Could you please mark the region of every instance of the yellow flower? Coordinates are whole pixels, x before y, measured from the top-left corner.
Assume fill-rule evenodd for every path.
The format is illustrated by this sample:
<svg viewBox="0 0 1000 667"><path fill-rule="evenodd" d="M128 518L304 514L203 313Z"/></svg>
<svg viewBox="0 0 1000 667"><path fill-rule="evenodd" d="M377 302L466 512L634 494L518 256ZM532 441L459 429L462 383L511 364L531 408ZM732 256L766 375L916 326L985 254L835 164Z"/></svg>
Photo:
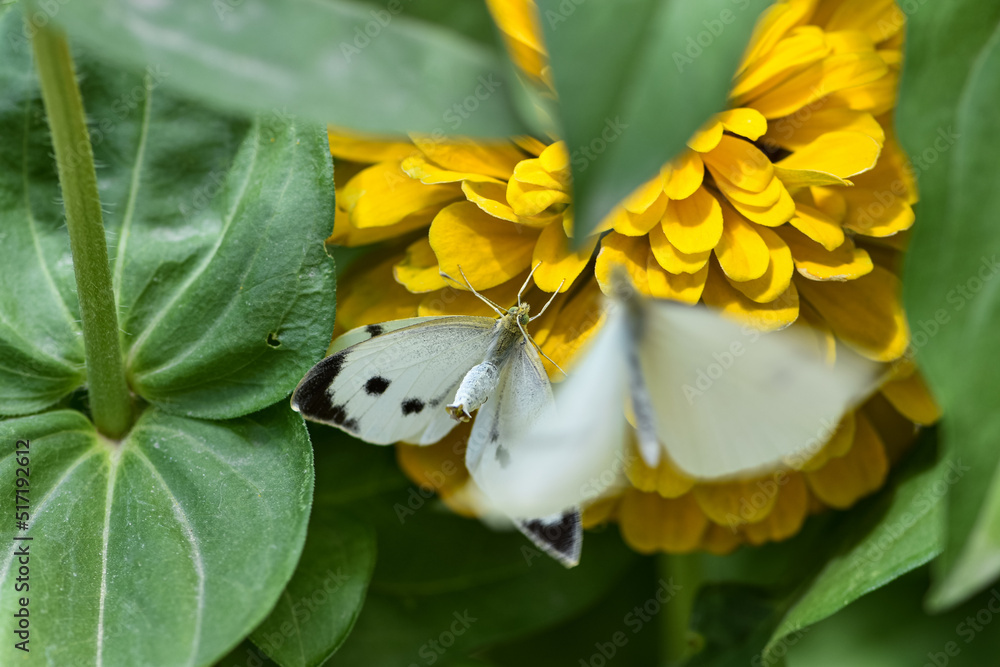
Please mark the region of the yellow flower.
<svg viewBox="0 0 1000 667"><path fill-rule="evenodd" d="M579 251L571 251L572 219L568 158L564 143L521 138L495 144L420 136L394 142L330 130L338 190L336 225L329 244L358 245L394 239L342 280L337 331L391 318L445 314L491 314L472 295L449 286L439 272L457 276L459 265L473 284L499 303L511 303L530 266L542 261L527 300L540 303L544 292L564 291L532 333L546 354L565 368L602 322L601 295L614 264L623 264L641 292L690 304L703 303L763 331L803 321L832 355L838 340L877 361L893 363L894 375L878 395L844 419L822 450L809 461L760 479L709 484L685 477L667 461L650 470L639 456L630 456L625 471L632 488L587 508L586 524L617 520L626 540L639 551L727 551L742 543L758 544L794 535L808 514L827 507L845 508L882 485L889 467L911 442L917 425L935 422L939 415L918 372L903 356L910 339L899 297L898 267L918 194L906 160L892 134L891 117L901 62L902 14L891 0L790 0L773 5L761 18L731 87L729 108L709 119L687 143L687 149L621 202ZM437 446L397 448L401 466L416 480L433 485L453 508L467 513L463 429L457 429ZM489 5L516 63L539 85L546 85L546 65L533 2L494 2ZM447 461L462 474L433 475Z"/></svg>

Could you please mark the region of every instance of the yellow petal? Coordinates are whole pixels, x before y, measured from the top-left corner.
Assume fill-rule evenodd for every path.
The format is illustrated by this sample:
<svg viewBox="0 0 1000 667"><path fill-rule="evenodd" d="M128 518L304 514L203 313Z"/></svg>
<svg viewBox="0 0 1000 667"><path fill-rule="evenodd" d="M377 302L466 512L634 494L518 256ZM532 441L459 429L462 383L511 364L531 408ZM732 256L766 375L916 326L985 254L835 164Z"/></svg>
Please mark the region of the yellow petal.
<svg viewBox="0 0 1000 667"><path fill-rule="evenodd" d="M838 338L864 355L876 361L891 361L898 358L904 353L909 342L909 332L900 300L900 289L898 277L876 264L868 275L845 282L819 282L802 279L795 281L803 295L828 323Z"/></svg>
<svg viewBox="0 0 1000 667"><path fill-rule="evenodd" d="M845 0L839 4L826 24L826 28L831 31L850 30L857 30L866 32L870 39L877 42L887 39L900 30L905 23L905 16L893 0Z"/></svg>
<svg viewBox="0 0 1000 667"><path fill-rule="evenodd" d="M753 192L737 187L712 169L712 174L719 189L726 197L730 201L758 207L769 207L777 203L784 188L783 184L777 177L773 177L767 186L761 192Z"/></svg>
<svg viewBox="0 0 1000 667"><path fill-rule="evenodd" d="M657 298L674 300L691 305L697 304L701 297L709 269L707 262L700 271L691 274L685 273L676 274L670 273L661 267L651 249L647 261L647 278L650 295Z"/></svg>
<svg viewBox="0 0 1000 667"><path fill-rule="evenodd" d="M474 203L487 213L495 217L512 222L518 222L519 218L506 201L507 185L499 182L479 182L467 181L462 183L462 190L468 200Z"/></svg>
<svg viewBox="0 0 1000 667"><path fill-rule="evenodd" d="M496 317L495 311L465 287L464 282L451 283L443 289L421 295L416 316L464 315ZM517 304L517 294L529 272L525 271L513 279L493 288L478 291L484 296L503 307L508 307Z"/></svg>
<svg viewBox="0 0 1000 667"><path fill-rule="evenodd" d="M739 282L731 281L731 285L755 302L760 303L767 303L777 298L788 289L794 268L791 251L781 238L773 231L764 227L756 227L755 231L767 246L770 261L765 272L761 277L752 280Z"/></svg>
<svg viewBox="0 0 1000 667"><path fill-rule="evenodd" d="M831 251L816 243L791 227L782 227L778 232L790 248L798 272L810 280L825 281L844 281L853 280L872 272L873 262L866 251L855 247L853 241L846 239L842 245Z"/></svg>
<svg viewBox="0 0 1000 667"><path fill-rule="evenodd" d="M822 29L816 26L800 26L775 43L772 53L765 57L748 62L748 66L735 80L730 95L735 104L742 106L746 100L758 97L784 79L792 72L817 62L828 55L830 50L826 43Z"/></svg>
<svg viewBox="0 0 1000 667"><path fill-rule="evenodd" d="M708 167L712 168L737 187L754 192L761 192L769 185L774 174L772 164L768 157L754 145L746 140L726 135L722 137L717 147L710 152L702 154L702 158Z"/></svg>
<svg viewBox="0 0 1000 667"><path fill-rule="evenodd" d="M700 187L694 194L685 199L670 201L662 219L662 228L668 240L681 252L692 254L704 252L715 247L722 235L723 227L723 216L720 204L704 187Z"/></svg>
<svg viewBox="0 0 1000 667"><path fill-rule="evenodd" d="M428 207L454 201L462 196L458 185L426 185L409 177L401 170L398 162L384 162L372 166L358 173L341 190L338 197L338 205L348 213L352 225L360 229L393 225L410 215Z"/></svg>
<svg viewBox="0 0 1000 667"><path fill-rule="evenodd" d="M337 159L363 163L398 162L418 152L417 148L409 141L383 137L330 126L328 132L331 154Z"/></svg>
<svg viewBox="0 0 1000 667"><path fill-rule="evenodd" d="M664 191L670 199L685 199L689 197L701 186L704 176L704 164L698 153L690 150L685 150L662 171L664 182Z"/></svg>
<svg viewBox="0 0 1000 667"><path fill-rule="evenodd" d="M539 340L543 351L564 370L569 371L578 359L580 351L603 324L606 314L603 295L596 281L591 279L586 281L579 289L574 291L566 302L559 304L561 297L557 297L553 307L561 304L555 324L543 339L541 327L535 327L534 334ZM550 377L563 378L548 361L542 358ZM538 322L545 325L545 317Z"/></svg>
<svg viewBox="0 0 1000 667"><path fill-rule="evenodd" d="M525 155L512 143L508 141L489 143L458 137L449 137L443 141L437 139L432 136L413 133L411 137L418 148L432 161L446 170L460 172L469 172L506 180L510 177L518 163L525 159Z"/></svg>
<svg viewBox="0 0 1000 667"><path fill-rule="evenodd" d="M415 293L425 293L446 287L448 283L440 274L437 258L426 237L422 237L407 248L405 255L393 268L393 274L396 281L405 286L408 291Z"/></svg>
<svg viewBox="0 0 1000 667"><path fill-rule="evenodd" d="M725 129L754 141L760 138L767 130L767 122L763 115L755 109L747 107L726 110L719 113L716 117L723 125Z"/></svg>
<svg viewBox="0 0 1000 667"><path fill-rule="evenodd" d="M348 270L338 290L337 333L374 323L417 316L421 296L410 293L393 278L393 267L401 258L401 254L393 254L387 257L366 258L366 262L358 262Z"/></svg>
<svg viewBox="0 0 1000 667"><path fill-rule="evenodd" d="M581 519L582 526L585 530L589 530L607 523L614 519L620 500L618 497L609 497L600 499L583 508L583 513Z"/></svg>
<svg viewBox="0 0 1000 667"><path fill-rule="evenodd" d="M420 155L415 155L404 159L401 164L401 168L408 176L425 184L457 183L468 180L473 181L481 181L497 183L504 183L500 179L473 172L461 172L444 169Z"/></svg>
<svg viewBox="0 0 1000 667"><path fill-rule="evenodd" d="M593 236L587 239L579 250L573 251L564 231L562 220L556 220L543 229L537 240L532 257L532 266L539 265L533 276L534 283L544 292L567 291L589 262L599 237Z"/></svg>
<svg viewBox="0 0 1000 667"><path fill-rule="evenodd" d="M501 284L521 273L529 267L538 233L536 229L500 220L489 215L471 202L464 201L450 205L439 212L430 227L429 240L443 272L460 281L459 264L474 288L481 291Z"/></svg>
<svg viewBox="0 0 1000 667"><path fill-rule="evenodd" d="M749 325L761 331L771 331L781 329L793 323L798 316L799 298L794 282L790 283L788 289L777 298L766 303L757 303L746 297L731 285L720 268L716 266L710 269L702 297L706 304L721 311L725 315L741 323Z"/></svg>
<svg viewBox="0 0 1000 667"><path fill-rule="evenodd" d="M826 249L831 251L843 244L845 239L843 229L837 221L818 209L800 202L796 202L796 214L789 222L795 228L812 240L821 245Z"/></svg>
<svg viewBox="0 0 1000 667"><path fill-rule="evenodd" d="M633 236L641 236L646 234L660 223L668 205L669 199L661 190L656 201L641 212L636 213L628 210L623 207L617 207L610 215L610 225L616 231L622 234Z"/></svg>
<svg viewBox="0 0 1000 667"><path fill-rule="evenodd" d="M830 173L813 170L796 170L786 169L776 164L774 168L776 175L788 189L795 191L806 188L829 186L838 186L851 187L852 182Z"/></svg>
<svg viewBox="0 0 1000 667"><path fill-rule="evenodd" d="M776 487L773 493L770 488L759 480L713 483L701 483L694 488L693 494L698 504L712 522L717 524L733 528L749 523L754 523L764 520L773 508L777 499Z"/></svg>
<svg viewBox="0 0 1000 667"><path fill-rule="evenodd" d="M853 231L867 236L878 237L890 236L910 228L914 224L915 217L912 207L903 196L895 196L891 190L872 191L868 189L854 188L843 193L848 209L845 226Z"/></svg>
<svg viewBox="0 0 1000 667"><path fill-rule="evenodd" d="M742 215L753 222L770 227L776 227L788 221L795 212L795 203L788 191L780 180L776 178L774 180L779 180L779 185L778 200L773 205L759 206L743 203L734 199L730 200L731 205Z"/></svg>
<svg viewBox="0 0 1000 667"><path fill-rule="evenodd" d="M818 109L805 119L799 119L797 115L772 122L764 140L793 152L804 148L828 133L849 131L862 134L873 139L881 146L885 143L885 131L871 113L845 108Z"/></svg>
<svg viewBox="0 0 1000 667"><path fill-rule="evenodd" d="M525 217L537 216L551 206L558 204L565 204L570 202L570 197L567 192L516 180L511 180L508 184L506 197L508 202L517 215Z"/></svg>
<svg viewBox="0 0 1000 667"><path fill-rule="evenodd" d="M746 525L743 530L749 543L758 545L770 541L780 541L792 536L798 532L808 514L808 490L804 478L801 474L793 472L785 473L781 472L764 481L766 490L771 488L767 483L777 485L776 501L771 511L763 521Z"/></svg>
<svg viewBox="0 0 1000 667"><path fill-rule="evenodd" d="M830 218L838 223L842 223L846 216L847 208L847 204L846 200L843 196L843 190L839 188L823 187L811 187L808 192L812 197L817 209Z"/></svg>
<svg viewBox="0 0 1000 667"><path fill-rule="evenodd" d="M662 199L664 185L662 176L658 173L655 177L638 188L622 201L622 207L631 213L640 214L644 212Z"/></svg>
<svg viewBox="0 0 1000 667"><path fill-rule="evenodd" d="M760 278L767 270L770 260L770 254L767 245L750 223L726 205L723 209L724 228L721 237L715 248L715 253L721 267L728 277L735 281L746 281Z"/></svg>
<svg viewBox="0 0 1000 667"><path fill-rule="evenodd" d="M831 132L822 135L807 145L795 151L776 165L786 171L802 170L830 174L842 178L847 178L871 169L875 165L881 150L881 144L868 135L858 132Z"/></svg>
<svg viewBox="0 0 1000 667"><path fill-rule="evenodd" d="M649 239L652 251L658 263L666 270L673 274L688 273L696 273L706 266L712 250L707 250L697 253L690 254L681 252L669 242L661 226L655 226L649 233Z"/></svg>
<svg viewBox="0 0 1000 667"><path fill-rule="evenodd" d="M832 459L820 470L806 473L808 484L814 494L828 506L840 509L849 507L862 497L880 488L884 482L888 471L888 461L884 447L878 435L865 416L858 413L854 443L848 453L841 457Z"/></svg>
<svg viewBox="0 0 1000 667"><path fill-rule="evenodd" d="M633 442L629 451L626 475L634 486L643 491L654 492L665 498L676 498L685 494L695 485L695 480L682 472L666 456L662 456L659 465L655 468L651 468L646 465Z"/></svg>
<svg viewBox="0 0 1000 667"><path fill-rule="evenodd" d="M799 306L799 319L797 323L801 323L803 329L812 335L816 343L817 354L832 366L836 360L837 343L834 334L825 321L807 301L801 300Z"/></svg>
<svg viewBox="0 0 1000 667"><path fill-rule="evenodd" d="M802 456L807 455L808 451L787 462L793 467L800 470L810 472L818 470L824 466L832 459L844 456L853 445L855 437L857 420L854 412L848 412L841 420L831 437L822 447L802 463Z"/></svg>
<svg viewBox="0 0 1000 667"><path fill-rule="evenodd" d="M816 0L801 0L797 2L776 3L765 10L758 19L754 28L750 42L740 67L740 71L744 70L747 66L760 60L766 60L763 56L770 53L772 58L779 54L771 53L778 43L789 34L796 34L800 31L813 26L800 26L806 22L816 9Z"/></svg>
<svg viewBox="0 0 1000 667"><path fill-rule="evenodd" d="M437 205L409 215L393 225L358 229L351 224L348 213L337 206L335 213L334 231L325 241L326 247L340 246L355 247L374 243L399 236L411 231L428 226L439 209Z"/></svg>
<svg viewBox="0 0 1000 667"><path fill-rule="evenodd" d="M752 101L741 100L741 104L752 106L769 119L790 115L815 101L839 90L870 83L886 75L888 68L879 56L873 51L869 53L846 53L830 55L783 81Z"/></svg>
<svg viewBox="0 0 1000 667"><path fill-rule="evenodd" d="M929 425L938 421L941 416L941 411L920 373L914 373L908 377L889 382L882 386L881 391L897 410L909 420L919 425Z"/></svg>
<svg viewBox="0 0 1000 667"><path fill-rule="evenodd" d="M710 522L708 528L702 536L701 549L714 555L721 556L726 555L730 553L742 544L740 533L731 529L726 527L722 527Z"/></svg>
<svg viewBox="0 0 1000 667"><path fill-rule="evenodd" d="M672 500L664 498L655 493L645 493L631 488L625 492L618 509L619 523L623 538L632 548L641 553L652 553L658 551L677 553L690 552L697 548L709 523L690 493Z"/></svg>
<svg viewBox="0 0 1000 667"><path fill-rule="evenodd" d="M648 241L643 237L632 237L611 232L601 239L601 248L596 260L594 274L604 294L610 294L612 286L611 279L616 266L624 267L637 290L648 295L649 291L647 275L647 261L650 250Z"/></svg>
<svg viewBox="0 0 1000 667"><path fill-rule="evenodd" d="M695 151L702 153L710 151L716 147L722 138L724 130L722 123L714 118L711 119L690 138L687 142L688 147Z"/></svg>

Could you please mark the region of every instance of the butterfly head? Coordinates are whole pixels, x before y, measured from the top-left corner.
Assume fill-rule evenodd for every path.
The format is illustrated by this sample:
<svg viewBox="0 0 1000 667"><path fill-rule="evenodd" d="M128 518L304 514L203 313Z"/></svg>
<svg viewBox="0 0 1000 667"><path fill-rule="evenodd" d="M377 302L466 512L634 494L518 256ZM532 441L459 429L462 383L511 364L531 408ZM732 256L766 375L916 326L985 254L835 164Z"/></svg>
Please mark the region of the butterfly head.
<svg viewBox="0 0 1000 667"><path fill-rule="evenodd" d="M508 309L508 315L513 316L522 326L527 325L530 320L530 304L523 303Z"/></svg>

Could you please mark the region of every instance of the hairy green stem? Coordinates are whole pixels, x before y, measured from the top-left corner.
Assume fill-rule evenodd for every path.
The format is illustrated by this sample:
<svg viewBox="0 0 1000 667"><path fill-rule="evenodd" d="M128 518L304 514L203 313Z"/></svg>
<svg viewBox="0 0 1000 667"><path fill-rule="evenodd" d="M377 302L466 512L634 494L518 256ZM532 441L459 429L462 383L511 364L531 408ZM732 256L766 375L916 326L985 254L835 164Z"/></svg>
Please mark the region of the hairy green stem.
<svg viewBox="0 0 1000 667"><path fill-rule="evenodd" d="M691 656L692 652L694 636L690 629L691 613L695 597L701 581L701 563L699 554L663 554L659 556L658 567L662 579L678 587L675 595L664 606L662 614L661 636L662 664L668 666L681 665Z"/></svg>
<svg viewBox="0 0 1000 667"><path fill-rule="evenodd" d="M94 423L100 433L112 439L119 439L129 430L133 419L133 406L125 376L116 309L92 149L85 121L85 114L71 55L65 36L51 25L37 29L33 45L42 94L53 141L71 245L85 348L89 398Z"/></svg>

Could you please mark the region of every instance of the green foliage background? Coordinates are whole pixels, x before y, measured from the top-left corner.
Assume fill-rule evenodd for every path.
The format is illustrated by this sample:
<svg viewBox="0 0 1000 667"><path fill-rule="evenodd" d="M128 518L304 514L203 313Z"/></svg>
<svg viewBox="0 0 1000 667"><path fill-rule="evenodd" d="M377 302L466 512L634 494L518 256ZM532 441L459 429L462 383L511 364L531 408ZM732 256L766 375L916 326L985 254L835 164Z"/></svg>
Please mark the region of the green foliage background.
<svg viewBox="0 0 1000 667"><path fill-rule="evenodd" d="M679 72L669 55L732 3L642 0L614 3L539 0L540 9L567 20L544 23L559 105L532 97L507 59L484 6L474 3L391 4L301 0L230 0L136 3L125 0L54 1L0 6L0 463L0 489L15 488L14 440L31 438L32 654L22 654L4 633L1 664L372 665L490 666L660 664L671 651L671 604L637 616L675 574L700 570L702 583L692 609L692 665L989 665L1000 652L1000 635L990 626L1000 601L994 582L1000 570L1000 401L990 363L999 356L1000 297L992 284L916 350L946 414L939 429L928 431L882 491L851 510L814 517L794 540L726 556L642 557L625 548L614 527L587 534L582 566L570 572L528 550L521 538L454 516L399 473L391 449L374 448L322 427L308 429L286 402L298 379L325 353L335 314L335 266L322 247L333 224L333 174L324 123L377 132L435 131L500 137L558 126L571 148L600 132L607 118L622 116L629 132L575 174L577 223L589 230L612 205L671 157L696 127L724 104L726 87L763 2L742 3L731 27L692 67ZM966 0L946 3L907 2L906 61L897 118L899 136L912 156L924 156L918 219L904 277L906 307L915 331L1000 248L997 197L1000 10ZM52 143L32 54L32 38L55 25L70 37L93 148L126 375L142 414L121 443L109 441L90 422L80 308ZM0 616L9 620L17 607L11 554L0 558ZM456 128L445 112L486 80L494 91ZM0 493L0 539L11 545L14 497ZM957 137L953 147L926 158L942 130Z"/></svg>

